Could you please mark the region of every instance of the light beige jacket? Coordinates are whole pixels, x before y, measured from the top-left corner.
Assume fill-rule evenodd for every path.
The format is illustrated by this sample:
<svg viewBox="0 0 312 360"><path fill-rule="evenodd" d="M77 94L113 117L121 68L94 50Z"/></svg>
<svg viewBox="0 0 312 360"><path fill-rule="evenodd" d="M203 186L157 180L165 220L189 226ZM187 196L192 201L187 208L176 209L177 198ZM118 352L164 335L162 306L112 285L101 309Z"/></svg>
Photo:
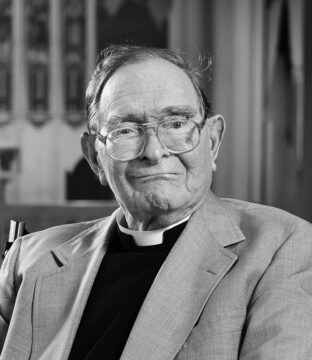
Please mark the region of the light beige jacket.
<svg viewBox="0 0 312 360"><path fill-rule="evenodd" d="M121 356L121 360L235 360L300 360L312 359L312 229L310 224L280 210L234 200L220 200L211 195L208 200L191 218L160 270L142 306ZM115 213L110 217L92 222L62 226L31 234L17 240L3 264L0 274L0 343L4 343L1 360L67 360L91 288L102 259L107 249L111 232L115 225Z"/></svg>

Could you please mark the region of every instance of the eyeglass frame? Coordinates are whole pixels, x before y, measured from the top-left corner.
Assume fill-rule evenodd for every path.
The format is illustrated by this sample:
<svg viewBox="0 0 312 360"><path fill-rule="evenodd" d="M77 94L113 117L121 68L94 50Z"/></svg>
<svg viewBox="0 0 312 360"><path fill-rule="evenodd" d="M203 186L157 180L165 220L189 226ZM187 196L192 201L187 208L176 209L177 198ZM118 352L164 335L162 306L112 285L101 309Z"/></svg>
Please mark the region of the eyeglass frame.
<svg viewBox="0 0 312 360"><path fill-rule="evenodd" d="M169 119L158 122L135 123L138 127L142 129L145 135L144 142L141 149L138 154L134 157L126 160L121 160L112 156L107 150L106 141L108 137L111 132L118 129L110 131L105 135L100 134L97 130L95 133L90 133L90 135L96 136L103 145L105 145L105 150L109 157L114 160L122 162L131 161L136 159L141 156L144 151L146 144L147 138L146 127L155 124L156 129L155 134L159 142L162 146L165 149L171 154L183 154L192 151L198 147L200 143L201 137L201 133L208 120L215 119L221 116L218 114L209 117L205 117L200 123L198 123L191 119L187 120L192 122L196 125L199 132L199 139L197 145L191 149L183 151L177 151L171 150L165 146L159 137L158 130L159 132L159 126L165 122L171 121Z"/></svg>

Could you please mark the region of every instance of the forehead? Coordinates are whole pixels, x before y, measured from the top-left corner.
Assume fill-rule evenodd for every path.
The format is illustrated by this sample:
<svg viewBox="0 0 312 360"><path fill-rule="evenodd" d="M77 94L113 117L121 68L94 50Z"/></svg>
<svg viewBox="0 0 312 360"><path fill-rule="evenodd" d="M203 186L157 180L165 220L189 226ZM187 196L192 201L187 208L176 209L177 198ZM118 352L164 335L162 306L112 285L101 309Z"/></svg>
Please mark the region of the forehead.
<svg viewBox="0 0 312 360"><path fill-rule="evenodd" d="M99 109L102 119L109 121L111 117L125 115L131 113L139 115L143 114L150 115L161 111L165 108L172 107L186 106L194 108L194 112L199 110L199 100L193 84L184 71L175 65L163 59L152 59L138 63L123 66L117 70L107 82L102 92L99 104Z"/></svg>

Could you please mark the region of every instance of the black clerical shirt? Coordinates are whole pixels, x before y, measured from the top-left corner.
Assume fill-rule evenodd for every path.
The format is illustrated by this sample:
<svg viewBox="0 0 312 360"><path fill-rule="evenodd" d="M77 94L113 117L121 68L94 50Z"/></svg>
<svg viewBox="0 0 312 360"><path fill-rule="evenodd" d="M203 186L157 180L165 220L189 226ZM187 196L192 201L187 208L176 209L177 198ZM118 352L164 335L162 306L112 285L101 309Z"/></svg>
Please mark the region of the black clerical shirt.
<svg viewBox="0 0 312 360"><path fill-rule="evenodd" d="M115 360L119 359L138 313L154 279L176 240L184 229L186 222L164 232L164 240L162 244L158 245L139 247L135 245L132 236L121 233L117 227L107 253L104 257L101 264L90 294L70 353L69 360Z"/></svg>

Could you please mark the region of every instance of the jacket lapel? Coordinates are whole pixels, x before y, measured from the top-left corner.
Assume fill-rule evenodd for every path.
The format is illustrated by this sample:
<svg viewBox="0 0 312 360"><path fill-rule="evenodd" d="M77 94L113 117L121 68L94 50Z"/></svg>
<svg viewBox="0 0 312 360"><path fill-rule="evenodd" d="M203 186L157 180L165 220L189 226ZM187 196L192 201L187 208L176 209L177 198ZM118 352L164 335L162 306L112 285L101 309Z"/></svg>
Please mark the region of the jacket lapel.
<svg viewBox="0 0 312 360"><path fill-rule="evenodd" d="M78 235L74 238L52 250L49 261L42 259L42 263L50 264L48 270L41 276L36 279L33 314L33 337L32 354L33 358L47 359L67 359L81 318L90 292L102 259L107 249L109 241L115 220L115 213L108 220L101 221L91 228ZM51 261L51 256L55 262Z"/></svg>
<svg viewBox="0 0 312 360"><path fill-rule="evenodd" d="M157 276L142 306L120 360L156 360L173 359L184 343L199 317L213 290L231 267L238 257L224 247L245 239L243 235L228 213L228 211L217 198L210 194L208 202L191 217L185 229L168 256Z"/></svg>

